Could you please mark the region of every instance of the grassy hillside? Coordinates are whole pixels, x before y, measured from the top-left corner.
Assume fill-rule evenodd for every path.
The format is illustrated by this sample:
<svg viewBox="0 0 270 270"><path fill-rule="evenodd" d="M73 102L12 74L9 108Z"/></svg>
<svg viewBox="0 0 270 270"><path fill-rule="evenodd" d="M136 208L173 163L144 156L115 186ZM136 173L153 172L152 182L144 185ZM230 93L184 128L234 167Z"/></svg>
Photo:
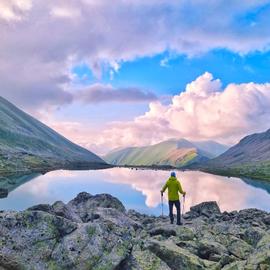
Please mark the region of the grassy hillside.
<svg viewBox="0 0 270 270"><path fill-rule="evenodd" d="M89 151L73 143L37 120L16 107L6 100L0 97L0 172L13 171L36 170L40 168L63 167L67 167L87 165L101 165L105 163L102 159Z"/></svg>
<svg viewBox="0 0 270 270"><path fill-rule="evenodd" d="M197 148L195 145L188 141L183 139L179 140L174 140L174 139L159 143L154 145L142 147L132 147L112 152L105 156L104 158L108 163L116 165L146 166L159 165L165 166L165 165L177 167L182 167L194 162L198 162L201 160L205 160L212 155Z"/></svg>
<svg viewBox="0 0 270 270"><path fill-rule="evenodd" d="M246 176L254 178L270 180L270 130L262 133L254 134L248 136L242 139L240 142L218 157L209 161L202 166L203 170L212 172L220 174L239 176Z"/></svg>

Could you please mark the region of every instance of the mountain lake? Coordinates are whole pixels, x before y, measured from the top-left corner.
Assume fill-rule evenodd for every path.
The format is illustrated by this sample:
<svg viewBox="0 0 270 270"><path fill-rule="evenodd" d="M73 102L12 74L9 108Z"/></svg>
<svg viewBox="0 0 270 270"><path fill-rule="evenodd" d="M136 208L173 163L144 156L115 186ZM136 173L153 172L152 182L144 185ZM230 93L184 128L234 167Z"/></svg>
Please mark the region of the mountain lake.
<svg viewBox="0 0 270 270"><path fill-rule="evenodd" d="M94 195L100 193L108 193L116 197L121 200L127 209L134 209L143 213L157 215L161 215L161 203L160 190L169 176L170 171L154 170L140 170L125 168L114 168L110 169L82 171L72 171L62 170L49 172L44 175L36 174L17 177L0 181L0 188L8 188L9 192L8 197L0 199L0 210L23 210L31 206L38 204L53 203L56 201L61 200L66 203L73 198L80 192L84 191ZM270 182L256 180L219 176L196 171L176 171L178 177L187 193L184 210L188 211L190 207L204 201L217 201L222 211L229 211L238 210L246 208L255 208L270 211ZM164 213L168 214L167 199L167 194L164 195Z"/></svg>

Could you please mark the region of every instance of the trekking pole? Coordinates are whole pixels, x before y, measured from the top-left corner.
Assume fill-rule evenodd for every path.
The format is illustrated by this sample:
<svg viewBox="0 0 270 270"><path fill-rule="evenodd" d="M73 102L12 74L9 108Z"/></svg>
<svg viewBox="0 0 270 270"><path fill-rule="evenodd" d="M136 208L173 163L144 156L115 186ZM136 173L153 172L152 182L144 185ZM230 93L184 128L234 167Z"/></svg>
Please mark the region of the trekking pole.
<svg viewBox="0 0 270 270"><path fill-rule="evenodd" d="M163 216L163 194L161 192L161 199L162 213L162 218Z"/></svg>
<svg viewBox="0 0 270 270"><path fill-rule="evenodd" d="M183 200L182 213L182 218L183 218L185 207L185 195L183 196Z"/></svg>

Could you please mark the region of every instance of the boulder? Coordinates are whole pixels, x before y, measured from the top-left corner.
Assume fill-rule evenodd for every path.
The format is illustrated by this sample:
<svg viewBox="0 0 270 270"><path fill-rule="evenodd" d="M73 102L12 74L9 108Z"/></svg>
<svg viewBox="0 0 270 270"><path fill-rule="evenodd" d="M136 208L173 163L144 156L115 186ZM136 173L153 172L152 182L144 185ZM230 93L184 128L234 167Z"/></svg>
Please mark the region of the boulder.
<svg viewBox="0 0 270 270"><path fill-rule="evenodd" d="M167 238L171 236L176 236L176 231L174 229L163 227L156 227L158 228L154 228L149 232L150 236L161 235Z"/></svg>
<svg viewBox="0 0 270 270"><path fill-rule="evenodd" d="M248 257L246 266L245 267L246 270L260 269L264 269L266 270L270 269L270 250L259 250L261 251L256 251Z"/></svg>
<svg viewBox="0 0 270 270"><path fill-rule="evenodd" d="M212 261L218 261L221 259L222 255L228 254L228 252L226 248L222 245L218 243L207 239L205 239L198 241L198 245L197 243L198 249L198 255L200 258Z"/></svg>
<svg viewBox="0 0 270 270"><path fill-rule="evenodd" d="M106 208L112 208L116 209L121 212L125 212L125 208L123 204L116 198L108 194L100 194L93 196L85 192L83 192L78 194L76 198L69 202L68 205L71 205L79 207L82 205L89 210L99 207Z"/></svg>
<svg viewBox="0 0 270 270"><path fill-rule="evenodd" d="M267 221L270 214L256 209L250 209L221 214L216 202L208 202L192 207L189 216L190 221L182 226L171 225L168 217L158 217L141 214L133 210L126 211L122 203L117 199L107 194L93 195L83 192L67 204L58 201L51 205L47 204L36 205L20 212L10 211L0 211L0 269L35 269L39 270L52 269L61 269L82 270L87 269L126 270L213 269L240 269L270 269L270 232Z"/></svg>
<svg viewBox="0 0 270 270"><path fill-rule="evenodd" d="M136 270L152 270L150 269L157 270L171 270L171 269L167 264L154 254L148 250L146 249L142 249L137 245L135 245L132 251L132 253L126 260L122 262L116 270L124 270L122 269L129 270L129 269Z"/></svg>
<svg viewBox="0 0 270 270"><path fill-rule="evenodd" d="M36 205L29 208L26 210L33 211L42 211L50 213L54 212L52 210L52 209L51 205L47 204L38 204L40 205Z"/></svg>
<svg viewBox="0 0 270 270"><path fill-rule="evenodd" d="M187 269L195 269L193 270L201 269L205 269L205 265L203 261L200 258L184 249L177 246L173 243L169 241L165 241L161 242L159 241L153 240L148 242L148 249L152 252L167 264L172 270Z"/></svg>
<svg viewBox="0 0 270 270"><path fill-rule="evenodd" d="M220 215L221 213L219 207L215 201L211 201L209 202L204 202L190 208L191 215L194 214L197 216L204 216L208 218L214 215Z"/></svg>
<svg viewBox="0 0 270 270"><path fill-rule="evenodd" d="M248 256L253 250L252 246L247 243L244 241L240 239L235 237L231 242L229 246L228 245L228 250L230 253L231 254L240 259L246 259Z"/></svg>
<svg viewBox="0 0 270 270"><path fill-rule="evenodd" d="M9 269L93 269L113 269L119 265L130 253L132 246L132 235L134 235L133 225L134 221L124 215L124 209L121 203L117 199L107 195L96 196L97 202L92 201L94 196L83 193L76 197L71 203L66 205L61 202L57 202L51 206L49 205L38 205L21 212L6 212L0 213L0 268ZM80 214L89 211L93 217L87 221L81 218ZM101 214L93 213L100 210ZM106 208L110 206L114 208Z"/></svg>
<svg viewBox="0 0 270 270"><path fill-rule="evenodd" d="M241 270L246 269L245 266L245 261L236 261L238 262L234 262L229 264L222 268L222 270Z"/></svg>
<svg viewBox="0 0 270 270"><path fill-rule="evenodd" d="M177 227L176 231L178 239L182 240L183 241L187 241L194 240L195 238L195 233L193 229L186 226L181 226Z"/></svg>

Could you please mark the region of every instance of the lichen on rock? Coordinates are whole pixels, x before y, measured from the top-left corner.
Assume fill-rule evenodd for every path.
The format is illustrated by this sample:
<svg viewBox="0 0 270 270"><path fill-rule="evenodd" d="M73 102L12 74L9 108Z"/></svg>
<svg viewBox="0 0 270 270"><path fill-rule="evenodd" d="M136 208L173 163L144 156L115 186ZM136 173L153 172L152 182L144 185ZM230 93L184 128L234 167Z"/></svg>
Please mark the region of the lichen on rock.
<svg viewBox="0 0 270 270"><path fill-rule="evenodd" d="M132 210L127 211L119 200L107 194L93 195L83 192L66 204L60 201L50 205L39 204L21 212L9 211L0 211L0 269L27 269L34 269L41 270L45 269L116 270L143 270L214 269L219 270L240 269L270 269L270 214L256 209L250 209L231 212L221 212L216 202L206 202L193 207L183 218L184 226L171 225L168 217L149 216Z"/></svg>

